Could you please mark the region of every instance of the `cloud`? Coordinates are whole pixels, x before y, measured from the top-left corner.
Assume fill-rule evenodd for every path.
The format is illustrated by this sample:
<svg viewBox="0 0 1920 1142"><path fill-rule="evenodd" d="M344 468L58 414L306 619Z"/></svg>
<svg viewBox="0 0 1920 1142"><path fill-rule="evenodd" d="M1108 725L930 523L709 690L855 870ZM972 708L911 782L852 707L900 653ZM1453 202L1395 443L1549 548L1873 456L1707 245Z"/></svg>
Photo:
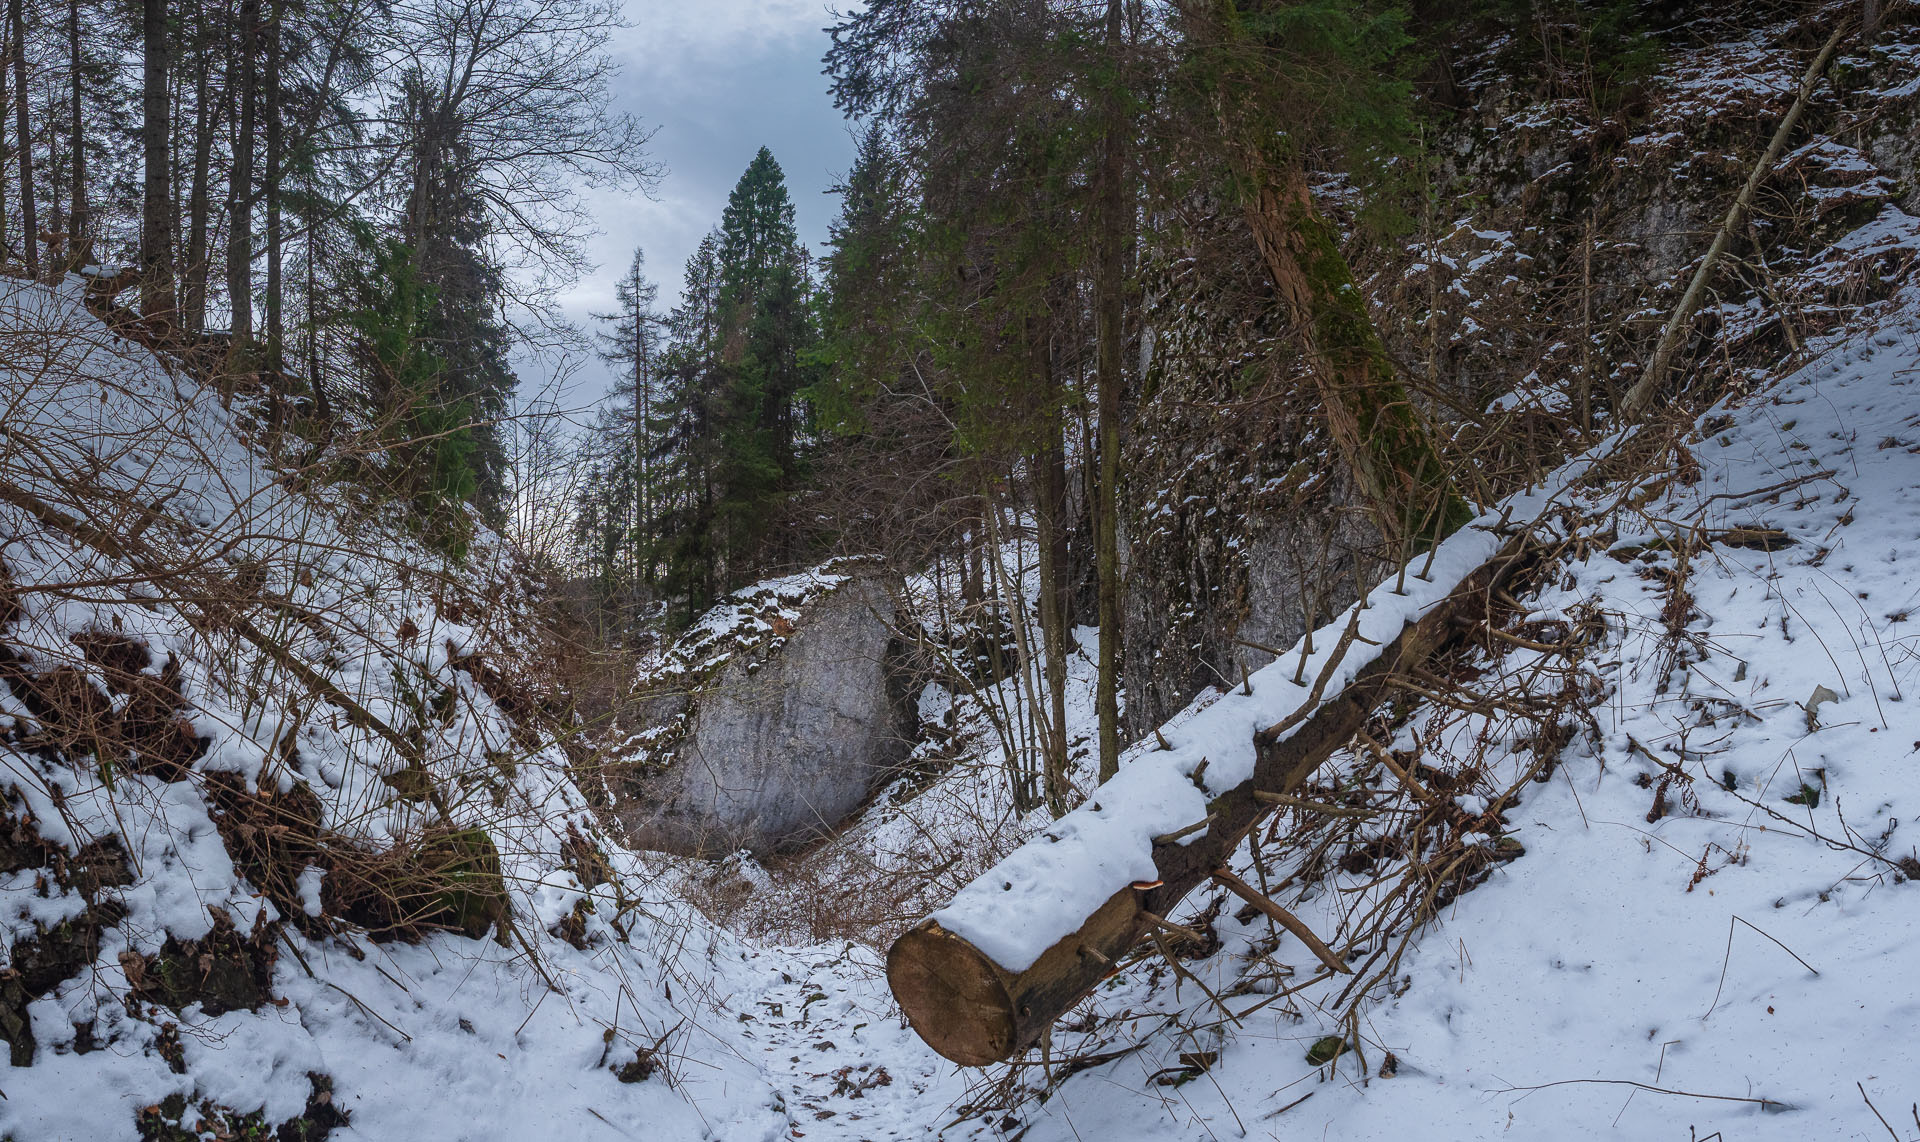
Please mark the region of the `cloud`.
<svg viewBox="0 0 1920 1142"><path fill-rule="evenodd" d="M622 67L615 85L617 107L657 129L650 153L668 170L651 198L590 192L585 197L604 235L590 242L589 254L600 267L560 298L563 313L582 326L614 305L613 285L626 269L636 246L646 250L648 273L660 284L663 307L678 299L685 261L708 230L718 224L728 193L760 145L770 147L785 171L801 237L817 250L839 205L826 191L851 164L853 145L847 125L833 106L819 62L830 41L824 30L832 16L820 0L712 0L691 3L633 0L627 13L635 26L621 31L610 45ZM590 401L611 382L610 374L595 361L582 370L573 399Z"/></svg>
<svg viewBox="0 0 1920 1142"><path fill-rule="evenodd" d="M639 0L629 4L628 14L633 26L617 34L612 47L625 63L650 69L654 75L667 79L694 77L707 67L743 55L754 56L787 51L798 41L813 39L831 20L831 12L817 0L707 0L691 3L662 0Z"/></svg>

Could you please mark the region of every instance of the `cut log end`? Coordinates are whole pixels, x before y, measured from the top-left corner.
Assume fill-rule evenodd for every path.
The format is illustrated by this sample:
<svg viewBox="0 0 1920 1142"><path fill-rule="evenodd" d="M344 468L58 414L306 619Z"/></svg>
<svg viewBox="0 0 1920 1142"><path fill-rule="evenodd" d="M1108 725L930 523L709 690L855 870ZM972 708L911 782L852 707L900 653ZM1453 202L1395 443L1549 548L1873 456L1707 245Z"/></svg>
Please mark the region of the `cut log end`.
<svg viewBox="0 0 1920 1142"><path fill-rule="evenodd" d="M929 919L904 934L890 949L886 966L890 987L916 1033L939 1054L964 1066L983 1066L1005 1059L1014 1052L1017 1018L1001 971L969 943Z"/></svg>
<svg viewBox="0 0 1920 1142"><path fill-rule="evenodd" d="M1296 917L1230 873L1229 858L1273 804L1259 795L1296 801L1307 778L1337 750L1362 733L1373 710L1395 693L1394 678L1462 640L1458 617L1485 615L1489 597L1537 550L1525 531L1507 540L1498 554L1463 577L1445 600L1408 624L1336 694L1320 701L1321 680L1300 713L1256 735L1254 772L1237 786L1212 798L1201 836L1189 840L1191 830L1154 839L1152 875L1118 884L1118 890L1088 916L1040 918L1000 901L990 889L1010 889L1010 882L988 886L987 899L1001 905L994 920L1004 929L1076 919L1070 930L1019 971L1008 970L962 938L929 918L903 935L888 954L888 981L911 1026L936 1052L962 1065L986 1066L1042 1043L1053 1023L1123 966L1137 943L1160 928L1180 931L1166 919L1190 891L1211 877L1246 897L1305 943L1335 973L1353 970ZM1359 638L1357 625L1349 625L1342 639ZM1321 812L1343 808L1305 802Z"/></svg>

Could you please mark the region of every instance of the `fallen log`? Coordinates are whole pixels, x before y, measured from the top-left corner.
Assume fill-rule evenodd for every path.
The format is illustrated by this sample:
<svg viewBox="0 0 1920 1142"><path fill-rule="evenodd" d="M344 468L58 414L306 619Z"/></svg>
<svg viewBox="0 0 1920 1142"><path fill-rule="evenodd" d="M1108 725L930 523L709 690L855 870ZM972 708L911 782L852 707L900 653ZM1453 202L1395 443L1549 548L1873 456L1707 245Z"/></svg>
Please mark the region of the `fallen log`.
<svg viewBox="0 0 1920 1142"><path fill-rule="evenodd" d="M1621 414L1636 420L1648 411L1685 339L1690 323L1704 301L1713 274L1747 218L1758 191L1775 166L1837 49L1853 28L1844 18L1812 61L1798 86L1796 97L1777 128L1760 160L1756 162L1664 328L1646 370L1621 401Z"/></svg>
<svg viewBox="0 0 1920 1142"><path fill-rule="evenodd" d="M1538 553L1529 529L1501 538L1482 528L1478 535L1457 532L1439 551L1453 554L1451 589L1402 579L1413 599L1395 608L1391 582L1373 594L1370 608L1355 607L1335 647L1323 651L1316 685L1294 712L1253 732L1251 772L1219 792L1205 781L1208 757L1177 773L1189 785L1154 786L1150 759L1167 758L1167 750L1144 755L1096 791L1090 801L963 890L954 903L907 931L889 949L888 983L912 1027L935 1051L960 1064L982 1066L1008 1058L1038 1043L1056 1020L1090 992L1197 886L1213 878L1256 824L1362 728L1373 711L1396 691L1392 679L1461 642L1486 619L1495 591ZM1187 812L1186 827L1148 828L1151 866L1107 854L1102 847L1125 849L1152 813L1114 822L1144 796L1183 804L1177 810L1154 804L1154 812ZM1353 645L1381 644L1329 697L1321 693ZM1104 885L1131 874L1132 880L1090 909L1089 884ZM1286 686L1284 665L1275 663L1261 687ZM1241 700L1237 689L1200 716ZM1371 613L1379 638L1368 639L1362 618ZM1212 772L1239 775L1216 755ZM1069 924L1071 928L1036 952L1039 942ZM1064 925L1046 911L1054 905L1068 913ZM1196 788L1204 800L1196 807L1185 790ZM1397 618L1404 623L1396 633L1382 627ZM1232 723L1231 707L1214 721ZM1335 641L1322 631L1321 647Z"/></svg>

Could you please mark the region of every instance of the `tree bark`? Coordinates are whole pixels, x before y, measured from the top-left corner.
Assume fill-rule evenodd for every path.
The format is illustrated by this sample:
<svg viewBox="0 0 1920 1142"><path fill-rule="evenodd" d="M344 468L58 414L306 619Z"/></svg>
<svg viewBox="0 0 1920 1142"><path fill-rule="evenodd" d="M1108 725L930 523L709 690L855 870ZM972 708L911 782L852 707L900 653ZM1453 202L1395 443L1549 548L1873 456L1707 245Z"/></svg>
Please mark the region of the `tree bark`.
<svg viewBox="0 0 1920 1142"><path fill-rule="evenodd" d="M1454 531L1472 517L1472 511L1456 491L1421 416L1396 373L1366 307L1365 299L1338 247L1337 231L1314 208L1303 168L1296 159L1263 155L1264 147L1243 147L1239 172L1251 188L1244 212L1264 261L1296 327L1334 439L1384 535L1412 547Z"/></svg>
<svg viewBox="0 0 1920 1142"><path fill-rule="evenodd" d="M6 260L11 254L10 236L7 225L7 162L11 155L5 140L5 112L10 85L5 60L10 58L10 49L7 45L8 38L4 27L0 25L0 261Z"/></svg>
<svg viewBox="0 0 1920 1142"><path fill-rule="evenodd" d="M322 256L320 227L310 220L305 228L307 241L305 302L306 306L305 337L308 377L316 417L320 422L320 439L325 440L329 431L332 412L325 384L318 335L319 321L316 313L317 297L316 268Z"/></svg>
<svg viewBox="0 0 1920 1142"><path fill-rule="evenodd" d="M278 0L268 0L265 61L265 167L263 183L266 233L266 366L277 375L282 368L284 351L281 180L284 157L284 133L281 83L283 44L281 27L282 7Z"/></svg>
<svg viewBox="0 0 1920 1142"><path fill-rule="evenodd" d="M8 14L12 43L12 59L17 97L15 103L15 126L18 143L18 163L24 258L29 275L37 278L40 272L38 227L32 166L33 152L26 66L25 29L22 0L7 0Z"/></svg>
<svg viewBox="0 0 1920 1142"><path fill-rule="evenodd" d="M1126 185L1125 138L1127 128L1119 84L1122 43L1122 0L1108 0L1105 34L1107 88L1103 95L1103 134L1100 172L1097 340L1097 407L1099 427L1099 469L1095 523L1099 639L1096 696L1100 780L1106 780L1117 774L1120 754L1118 696L1122 627L1118 546L1118 500L1121 396L1124 347L1124 251L1132 220L1132 208Z"/></svg>
<svg viewBox="0 0 1920 1142"><path fill-rule="evenodd" d="M69 0L67 14L67 32L70 69L70 140L72 171L70 196L68 250L73 267L79 268L92 260L88 224L88 206L86 192L85 134L83 105L82 48L80 25L79 0Z"/></svg>
<svg viewBox="0 0 1920 1142"><path fill-rule="evenodd" d="M1392 679L1455 645L1486 615L1492 592L1527 563L1535 548L1524 531L1458 583L1449 596L1406 627L1338 694L1330 697L1283 738L1285 722L1256 732L1254 776L1210 801L1207 828L1199 837L1156 839L1152 851L1159 884L1121 889L1023 971L1009 971L973 945L929 918L908 931L889 950L887 970L890 987L913 1028L936 1052L963 1065L982 1066L1005 1059L1036 1044L1056 1020L1087 994L1150 932L1152 916L1167 917L1191 890L1212 877L1272 806L1260 795L1285 795L1301 786L1335 751L1348 743L1380 704L1399 692Z"/></svg>
<svg viewBox="0 0 1920 1142"><path fill-rule="evenodd" d="M651 415L651 358L647 332L648 314L641 298L642 281L636 272L633 285L636 299L633 314L635 333L634 353L635 357L636 417L635 439L637 484L636 493L636 534L629 538L629 543L642 560L640 580L650 588L655 582L654 545L650 539L653 521L650 421Z"/></svg>
<svg viewBox="0 0 1920 1142"><path fill-rule="evenodd" d="M253 137L255 132L255 94L254 67L259 19L259 0L241 0L239 48L229 67L228 85L238 103L228 198L228 230L226 274L231 313L230 329L233 347L245 350L252 342L252 274Z"/></svg>
<svg viewBox="0 0 1920 1142"><path fill-rule="evenodd" d="M212 37L208 35L206 0L196 0L196 25L195 118L188 204L188 240L183 275L182 321L188 330L199 332L205 328L208 278L209 181L212 145L216 122L211 105L209 77Z"/></svg>
<svg viewBox="0 0 1920 1142"><path fill-rule="evenodd" d="M1833 32L1803 76L1794 101L1759 161L1755 164L1682 297L1665 326L1645 372L1628 392L1619 409L1623 417L1636 420L1643 416L1652 403L1686 337L1692 319L1705 299L1706 289L1717 266L1745 221L1759 188L1781 155L1815 88L1852 25L1844 22Z"/></svg>
<svg viewBox="0 0 1920 1142"><path fill-rule="evenodd" d="M172 134L169 83L170 56L168 0L143 0L142 15L143 66L142 113L143 193L141 243L141 311L150 321L163 325L172 324L176 305L173 233L176 217L172 192L170 139Z"/></svg>
<svg viewBox="0 0 1920 1142"><path fill-rule="evenodd" d="M1038 320L1028 323L1033 346L1036 389L1044 394L1043 436L1031 460L1037 512L1040 583L1039 608L1048 692L1045 729L1044 796L1050 811L1056 816L1066 813L1068 750L1066 719L1067 660L1071 620L1071 592L1068 578L1067 481L1062 419L1062 399L1051 350L1052 330L1050 321Z"/></svg>

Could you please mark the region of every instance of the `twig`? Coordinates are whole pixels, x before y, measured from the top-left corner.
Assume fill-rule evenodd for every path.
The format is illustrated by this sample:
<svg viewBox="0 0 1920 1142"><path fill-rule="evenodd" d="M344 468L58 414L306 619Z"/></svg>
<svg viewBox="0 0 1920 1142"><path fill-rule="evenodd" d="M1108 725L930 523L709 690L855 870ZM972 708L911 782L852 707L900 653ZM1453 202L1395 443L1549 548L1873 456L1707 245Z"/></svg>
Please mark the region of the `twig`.
<svg viewBox="0 0 1920 1142"><path fill-rule="evenodd" d="M1378 814L1375 810L1335 806L1292 795L1256 790L1252 796L1264 803L1300 809L1330 816L1348 818L1370 818Z"/></svg>
<svg viewBox="0 0 1920 1142"><path fill-rule="evenodd" d="M1277 1116L1301 1104L1313 1096L1314 1091L1310 1091L1298 1098L1277 1109L1261 1117L1263 1121Z"/></svg>
<svg viewBox="0 0 1920 1142"><path fill-rule="evenodd" d="M1148 933L1155 947L1176 973L1176 978L1183 978L1195 984L1216 1008L1237 1026L1242 1025L1240 1019L1206 983L1179 962L1161 934L1156 930Z"/></svg>
<svg viewBox="0 0 1920 1142"><path fill-rule="evenodd" d="M1843 18L1807 69L1801 81L1795 99L1759 161L1753 166L1745 183L1662 332L1646 370L1626 395L1619 409L1625 417L1637 420L1647 411L1683 341L1684 334L1705 296L1706 288L1722 256L1730 246L1735 232L1743 225L1760 185L1772 170L1827 67L1845 36L1854 29L1850 20Z"/></svg>
<svg viewBox="0 0 1920 1142"><path fill-rule="evenodd" d="M1707 496L1699 502L1701 507L1720 499L1741 501L1788 490L1816 480L1831 478L1837 474L1832 468L1819 471L1743 493L1722 492Z"/></svg>
<svg viewBox="0 0 1920 1142"><path fill-rule="evenodd" d="M1494 1093L1509 1093L1517 1091L1532 1092L1565 1085L1592 1084L1597 1085L1624 1085L1654 1093L1712 1100L1753 1104L1777 1111L1792 1109L1791 1104L1760 1097L1707 1094L1659 1087L1631 1080L1611 1079L1569 1079L1534 1085L1508 1087Z"/></svg>
<svg viewBox="0 0 1920 1142"><path fill-rule="evenodd" d="M412 1037L403 1031L347 990L327 980L320 980L325 984L349 999L364 1012L377 1020L408 1042L412 1042Z"/></svg>
<svg viewBox="0 0 1920 1142"><path fill-rule="evenodd" d="M1352 974L1352 969L1340 960L1336 954L1300 920L1268 897L1260 893L1223 866L1212 871L1212 878L1281 925L1298 938L1330 969L1338 973Z"/></svg>
<svg viewBox="0 0 1920 1142"><path fill-rule="evenodd" d="M1348 622L1311 689L1306 701L1289 716L1256 734L1256 743L1270 745L1279 741L1287 733L1317 710L1327 686L1358 633L1362 610L1359 604L1354 605Z"/></svg>
<svg viewBox="0 0 1920 1142"><path fill-rule="evenodd" d="M1896 1142L1903 1142L1897 1133L1880 1113L1871 1101L1864 1090L1864 1086L1857 1080L1856 1085L1869 1108L1881 1122Z"/></svg>
<svg viewBox="0 0 1920 1142"><path fill-rule="evenodd" d="M1703 1021L1712 1014L1721 995L1730 962L1731 947L1734 931L1733 922L1737 921L1779 946L1817 978L1819 972L1780 941L1735 914L1730 919L1726 954L1723 958L1723 968L1713 1001L1706 1013L1701 1017Z"/></svg>
<svg viewBox="0 0 1920 1142"><path fill-rule="evenodd" d="M1164 844L1170 844L1192 834L1200 831L1210 826L1215 819L1215 815L1211 814L1204 819L1178 830L1153 837L1152 842L1157 845Z"/></svg>
<svg viewBox="0 0 1920 1142"><path fill-rule="evenodd" d="M1236 637L1232 641L1238 645L1270 654L1277 659L1283 657L1286 651L1264 644Z"/></svg>
<svg viewBox="0 0 1920 1142"><path fill-rule="evenodd" d="M630 1133L621 1129L607 1119L592 1107L587 1107L589 1113L625 1137L634 1137Z"/></svg>
<svg viewBox="0 0 1920 1142"><path fill-rule="evenodd" d="M1393 775L1401 784L1421 802L1431 805L1441 804L1442 799L1430 791L1409 772L1396 762L1389 751L1363 730L1356 733L1356 737Z"/></svg>
<svg viewBox="0 0 1920 1142"><path fill-rule="evenodd" d="M1202 944L1206 942L1204 936L1190 928L1176 924L1154 913L1143 911L1139 913L1140 917L1155 927Z"/></svg>

